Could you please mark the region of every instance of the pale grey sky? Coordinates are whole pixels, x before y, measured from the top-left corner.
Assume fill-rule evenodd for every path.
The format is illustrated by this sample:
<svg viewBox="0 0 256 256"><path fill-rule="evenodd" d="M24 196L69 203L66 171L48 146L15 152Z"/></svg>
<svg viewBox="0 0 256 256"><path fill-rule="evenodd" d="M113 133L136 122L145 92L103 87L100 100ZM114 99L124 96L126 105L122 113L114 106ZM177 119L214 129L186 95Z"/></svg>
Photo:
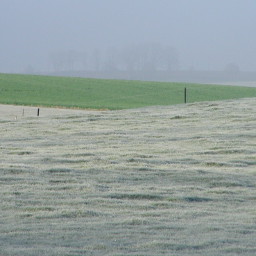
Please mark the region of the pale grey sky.
<svg viewBox="0 0 256 256"><path fill-rule="evenodd" d="M192 66L196 69L205 70L223 69L229 63L236 63L243 71L256 71L256 0L251 0L0 0L0 72L22 72L29 64L37 71L46 71L50 70L49 56L52 52L73 50L84 52L98 48L103 49L110 47L124 47L134 44L154 42L175 47L179 54L180 68L187 69Z"/></svg>

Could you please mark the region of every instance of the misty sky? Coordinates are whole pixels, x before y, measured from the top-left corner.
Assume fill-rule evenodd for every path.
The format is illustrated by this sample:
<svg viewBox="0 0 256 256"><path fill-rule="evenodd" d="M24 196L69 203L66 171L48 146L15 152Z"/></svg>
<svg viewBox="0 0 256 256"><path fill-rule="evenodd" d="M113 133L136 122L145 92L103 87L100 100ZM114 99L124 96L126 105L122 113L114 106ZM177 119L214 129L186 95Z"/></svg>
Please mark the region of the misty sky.
<svg viewBox="0 0 256 256"><path fill-rule="evenodd" d="M39 71L50 71L49 56L52 52L72 50L79 51L86 51L96 49L106 49L110 47L122 47L142 43L158 43L175 47L179 54L180 69L188 69L192 67L199 70L221 70L229 63L236 63L243 71L256 71L256 0L0 0L0 72L23 72L28 65Z"/></svg>

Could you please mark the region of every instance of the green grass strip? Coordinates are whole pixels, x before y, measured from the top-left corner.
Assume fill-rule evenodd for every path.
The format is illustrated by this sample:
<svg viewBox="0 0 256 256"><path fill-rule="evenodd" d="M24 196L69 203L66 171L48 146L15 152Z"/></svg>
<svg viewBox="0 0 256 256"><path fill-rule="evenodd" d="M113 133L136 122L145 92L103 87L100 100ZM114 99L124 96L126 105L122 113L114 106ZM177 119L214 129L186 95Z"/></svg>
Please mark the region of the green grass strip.
<svg viewBox="0 0 256 256"><path fill-rule="evenodd" d="M137 108L140 107L158 105L170 105L184 103L184 88L187 87L187 103L203 101L210 101L232 99L251 97L256 97L256 88L248 87L229 86L194 84L180 83L156 82L118 80L95 79L62 77L9 74L0 74L0 103L5 104L27 105L38 106L55 106L71 108L111 109L111 110Z"/></svg>

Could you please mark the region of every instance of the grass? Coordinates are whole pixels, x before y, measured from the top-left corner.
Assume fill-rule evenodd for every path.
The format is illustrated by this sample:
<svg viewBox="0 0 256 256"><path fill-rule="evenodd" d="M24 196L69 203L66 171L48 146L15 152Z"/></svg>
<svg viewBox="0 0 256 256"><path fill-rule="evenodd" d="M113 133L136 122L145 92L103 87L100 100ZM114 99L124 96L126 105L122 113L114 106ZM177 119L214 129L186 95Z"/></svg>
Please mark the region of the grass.
<svg viewBox="0 0 256 256"><path fill-rule="evenodd" d="M37 117L35 107L0 105L0 255L24 256L41 255L58 256L56 255L70 256L94 255L153 256L158 255L193 256L256 255L256 149L255 145L256 109L256 98L210 102L204 102L171 106L163 106L114 111L94 111L48 108L41 108L41 116Z"/></svg>
<svg viewBox="0 0 256 256"><path fill-rule="evenodd" d="M229 99L234 99L248 97L256 97L256 88L231 86L204 85L200 84L169 83L159 82L131 81L115 80L93 79L57 77L8 74L0 74L0 103L5 104L27 105L40 106L58 106L72 108L110 109L112 110L119 109L126 109L157 105L170 105L184 103L184 88L187 87L187 102L211 101Z"/></svg>

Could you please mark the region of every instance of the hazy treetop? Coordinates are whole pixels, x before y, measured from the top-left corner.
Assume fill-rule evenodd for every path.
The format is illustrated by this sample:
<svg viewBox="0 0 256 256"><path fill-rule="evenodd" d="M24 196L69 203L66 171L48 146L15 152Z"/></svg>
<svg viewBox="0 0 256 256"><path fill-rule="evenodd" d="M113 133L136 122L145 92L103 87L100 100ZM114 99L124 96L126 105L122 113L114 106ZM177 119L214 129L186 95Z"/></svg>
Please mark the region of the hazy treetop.
<svg viewBox="0 0 256 256"><path fill-rule="evenodd" d="M29 65L38 70L47 70L49 65L49 54L53 52L70 50L83 51L98 49L106 49L110 47L123 47L135 44L153 42L169 45L177 49L180 59L180 68L187 69L191 67L203 70L223 69L230 63L236 63L241 70L256 71L256 36L255 32L256 16L256 0L250 0L42 0L0 0L0 29L1 33L0 48L0 72L21 72Z"/></svg>

